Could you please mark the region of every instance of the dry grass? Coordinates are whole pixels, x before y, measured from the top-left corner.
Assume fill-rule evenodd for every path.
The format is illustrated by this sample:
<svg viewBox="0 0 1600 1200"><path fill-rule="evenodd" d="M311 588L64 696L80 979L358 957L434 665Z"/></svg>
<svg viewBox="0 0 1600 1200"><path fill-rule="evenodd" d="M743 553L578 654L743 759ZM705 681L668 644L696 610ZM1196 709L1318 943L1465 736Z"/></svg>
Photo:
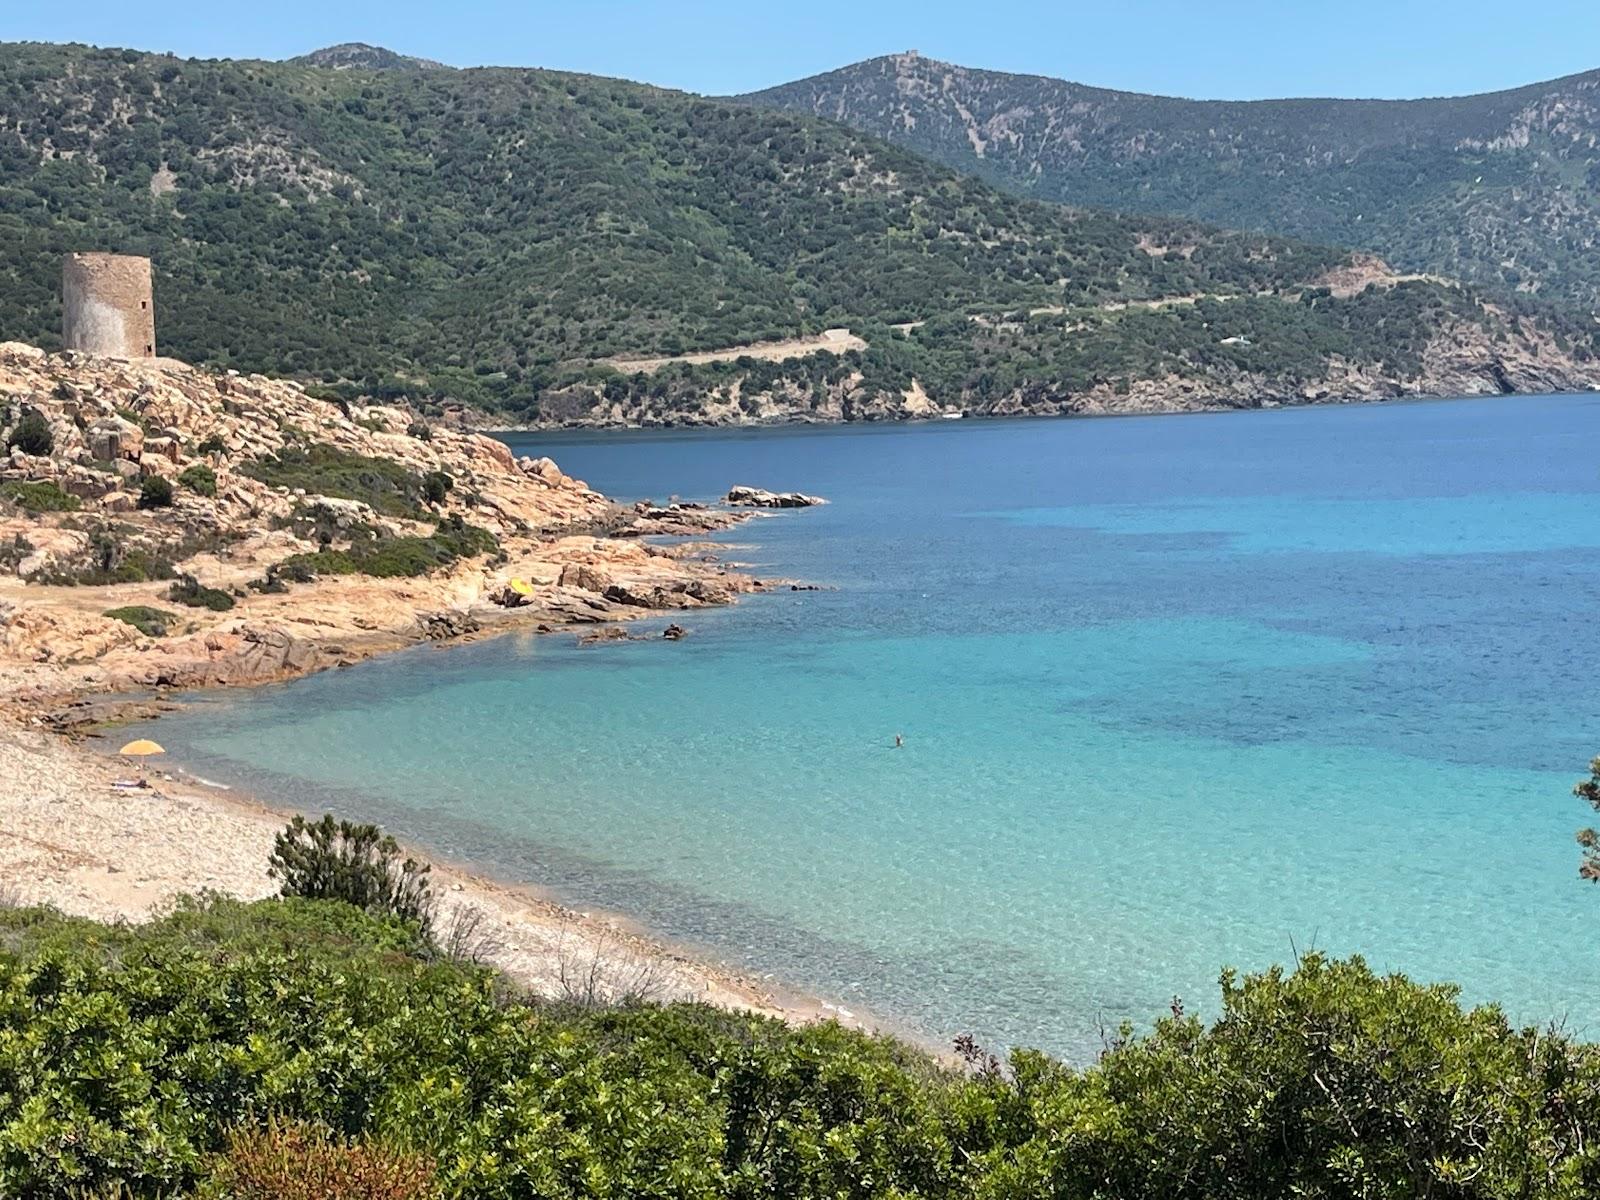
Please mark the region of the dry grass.
<svg viewBox="0 0 1600 1200"><path fill-rule="evenodd" d="M435 939L440 951L447 957L456 961L480 965L492 962L507 949L507 942L489 914L479 907L471 904L458 904L450 908L436 930Z"/></svg>
<svg viewBox="0 0 1600 1200"><path fill-rule="evenodd" d="M273 1118L261 1129L235 1130L215 1167L215 1177L230 1200L432 1200L440 1195L435 1166L429 1157L383 1144L349 1141L336 1137L320 1127Z"/></svg>
<svg viewBox="0 0 1600 1200"><path fill-rule="evenodd" d="M666 979L663 964L655 956L640 952L619 936L612 936L602 929L598 934L587 935L577 931L569 924L562 929L557 956L558 997L565 1002L587 1010L658 1001L665 989Z"/></svg>

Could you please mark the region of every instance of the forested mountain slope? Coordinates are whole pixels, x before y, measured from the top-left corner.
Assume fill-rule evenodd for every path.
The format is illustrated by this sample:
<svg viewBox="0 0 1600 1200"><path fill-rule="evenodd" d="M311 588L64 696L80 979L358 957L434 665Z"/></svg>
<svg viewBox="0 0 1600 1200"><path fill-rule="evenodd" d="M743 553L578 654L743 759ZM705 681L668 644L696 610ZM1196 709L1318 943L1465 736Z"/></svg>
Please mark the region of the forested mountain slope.
<svg viewBox="0 0 1600 1200"><path fill-rule="evenodd" d="M1288 100L1245 102L1195 101L1098 89L1057 79L969 69L909 54L878 58L743 98L760 106L828 117L892 140L1030 196L1127 211L1167 213L1379 252L1401 270L1425 271L1597 308L1600 293L1600 71L1492 94L1411 101Z"/></svg>
<svg viewBox="0 0 1600 1200"><path fill-rule="evenodd" d="M611 80L534 70L343 69L249 61L200 61L74 46L0 45L0 338L57 342L59 255L86 247L150 254L157 264L158 340L164 352L193 361L321 378L329 384L493 405L531 422L829 419L940 411L1069 411L1447 391L1586 386L1596 378L1593 328L1548 314L1486 307L1468 292L1427 282L1398 283L1344 252L1164 218L1114 216L1022 200L892 145L833 124ZM622 374L599 360L684 353L808 335L849 327L869 348L794 360Z"/></svg>

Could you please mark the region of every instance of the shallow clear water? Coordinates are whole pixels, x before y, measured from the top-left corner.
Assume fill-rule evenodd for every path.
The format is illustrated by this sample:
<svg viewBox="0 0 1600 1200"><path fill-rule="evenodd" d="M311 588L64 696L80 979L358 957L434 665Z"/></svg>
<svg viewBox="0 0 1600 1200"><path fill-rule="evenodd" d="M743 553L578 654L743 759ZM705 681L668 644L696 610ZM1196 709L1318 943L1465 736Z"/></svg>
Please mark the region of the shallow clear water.
<svg viewBox="0 0 1600 1200"><path fill-rule="evenodd" d="M723 537L760 571L832 584L837 591L778 593L689 617L690 639L578 649L567 635L419 651L273 688L209 698L161 724L162 742L201 773L372 820L440 852L548 886L568 901L626 911L656 930L939 1039L959 1031L1084 1056L1119 1019L1147 1022L1180 993L1192 1009L1213 1010L1220 967L1259 968L1315 946L1502 1001L1518 1019L1600 1024L1600 966L1591 950L1600 893L1578 883L1572 832L1587 816L1568 788L1599 745L1593 556L1600 543L1600 399L1561 397L1146 419L996 423L817 431L513 438L618 497L715 496L735 482L821 492L833 505L758 521Z"/></svg>

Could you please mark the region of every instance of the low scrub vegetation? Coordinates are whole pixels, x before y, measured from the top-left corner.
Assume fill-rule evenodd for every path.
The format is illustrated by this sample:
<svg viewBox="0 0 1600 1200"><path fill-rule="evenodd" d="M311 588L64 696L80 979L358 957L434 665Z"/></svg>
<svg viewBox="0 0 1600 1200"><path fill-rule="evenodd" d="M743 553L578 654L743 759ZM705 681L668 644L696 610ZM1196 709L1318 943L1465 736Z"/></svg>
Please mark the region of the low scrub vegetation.
<svg viewBox="0 0 1600 1200"><path fill-rule="evenodd" d="M83 553L72 561L32 577L38 582L59 586L92 586L174 579L177 574L173 556L186 556L191 549L185 544L168 547L154 547L132 543L138 531L127 525L115 522L91 522L72 526L86 533L88 543ZM67 518L69 524L78 518Z"/></svg>
<svg viewBox="0 0 1600 1200"><path fill-rule="evenodd" d="M269 486L304 489L308 494L360 501L379 513L399 517L416 516L425 490L422 478L393 460L360 455L325 444L306 446L286 446L274 456L255 460L242 467L244 473Z"/></svg>
<svg viewBox="0 0 1600 1200"><path fill-rule="evenodd" d="M32 513L77 511L81 505L78 498L65 492L53 481L11 481L0 485L0 496L28 512Z"/></svg>
<svg viewBox="0 0 1600 1200"><path fill-rule="evenodd" d="M217 489L217 478L212 468L204 464L196 463L185 469L178 477L178 484L200 495L207 497L215 497Z"/></svg>
<svg viewBox="0 0 1600 1200"><path fill-rule="evenodd" d="M38 410L29 408L20 418L7 439L7 448L20 450L31 456L48 456L54 447L54 438L49 423Z"/></svg>
<svg viewBox="0 0 1600 1200"><path fill-rule="evenodd" d="M176 615L165 610L143 605L131 605L108 610L102 615L132 625L142 633L150 637L164 637L171 626L177 619Z"/></svg>
<svg viewBox="0 0 1600 1200"><path fill-rule="evenodd" d="M170 508L174 499L174 488L170 481L159 475L152 475L145 478L141 485L138 506L142 509Z"/></svg>
<svg viewBox="0 0 1600 1200"><path fill-rule="evenodd" d="M330 814L313 823L297 815L277 837L269 863L269 875L280 881L283 897L341 901L372 914L390 916L416 926L426 936L431 937L434 906L428 865L403 855L394 839L383 835L376 825L339 821Z"/></svg>
<svg viewBox="0 0 1600 1200"><path fill-rule="evenodd" d="M280 564L271 579L275 581L300 581L320 575L343 575L358 574L376 577L416 577L450 565L460 559L496 553L500 548L498 540L486 530L465 523L456 515L439 523L434 534L398 536L375 535L352 541L346 549L326 549L313 553L293 556Z"/></svg>
<svg viewBox="0 0 1600 1200"><path fill-rule="evenodd" d="M435 1166L428 1157L396 1147L342 1138L331 1133L326 1126L270 1119L265 1128L245 1128L231 1132L214 1177L229 1200L429 1200L440 1195Z"/></svg>
<svg viewBox="0 0 1600 1200"><path fill-rule="evenodd" d="M233 596L224 590L203 585L192 575L182 575L172 585L167 594L169 599L189 607L202 608L219 612L233 609L235 602Z"/></svg>
<svg viewBox="0 0 1600 1200"><path fill-rule="evenodd" d="M1577 1200L1600 1193L1600 1051L1557 1032L1513 1028L1496 1008L1463 1009L1454 990L1376 974L1360 961L1307 956L1294 970L1224 978L1219 1018L1209 1024L1176 1010L1140 1037L1124 1031L1094 1064L1076 1068L1027 1050L1000 1061L964 1040L963 1066L945 1065L902 1043L823 1024L800 1028L696 1005L587 1006L535 999L487 969L442 958L415 923L332 900L280 899L249 904L205 897L148 924L107 926L33 909L0 911L0 1194L20 1200L73 1195L580 1197L1058 1197L1064 1200L1202 1200L1280 1197L1449 1197L1455 1200ZM347 1190L305 1191L307 1179L331 1180Z"/></svg>

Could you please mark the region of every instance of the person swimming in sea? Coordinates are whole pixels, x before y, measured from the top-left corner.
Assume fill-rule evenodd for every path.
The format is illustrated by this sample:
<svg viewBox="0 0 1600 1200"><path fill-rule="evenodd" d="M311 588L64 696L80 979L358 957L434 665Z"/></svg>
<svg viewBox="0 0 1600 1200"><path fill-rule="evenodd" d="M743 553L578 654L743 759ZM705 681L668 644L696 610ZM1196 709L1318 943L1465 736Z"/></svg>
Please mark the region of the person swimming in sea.
<svg viewBox="0 0 1600 1200"><path fill-rule="evenodd" d="M900 733L896 733L894 740L894 748L902 748L904 744L903 737Z"/></svg>

